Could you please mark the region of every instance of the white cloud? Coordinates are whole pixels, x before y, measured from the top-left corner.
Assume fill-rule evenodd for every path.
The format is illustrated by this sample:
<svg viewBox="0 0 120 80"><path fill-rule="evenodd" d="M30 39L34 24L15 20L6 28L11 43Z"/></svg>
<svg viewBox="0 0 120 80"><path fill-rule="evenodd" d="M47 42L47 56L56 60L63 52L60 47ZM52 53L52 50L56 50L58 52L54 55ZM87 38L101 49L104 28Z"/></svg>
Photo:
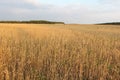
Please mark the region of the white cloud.
<svg viewBox="0 0 120 80"><path fill-rule="evenodd" d="M10 4L15 5L21 5L21 7L24 3L24 5L28 4L26 5L30 4L28 5L34 5L35 6L39 5L39 1L37 0L6 0L8 1L4 0L1 0L0 3L1 4L5 4L7 6L12 5Z"/></svg>
<svg viewBox="0 0 120 80"><path fill-rule="evenodd" d="M40 4L38 0L24 0L24 1L34 5L39 6Z"/></svg>
<svg viewBox="0 0 120 80"><path fill-rule="evenodd" d="M120 5L120 0L99 0L100 3L104 5L112 5L116 6Z"/></svg>
<svg viewBox="0 0 120 80"><path fill-rule="evenodd" d="M104 22L119 21L120 17L119 13L120 15L119 7L103 4L101 6L101 4L97 6L90 6L78 4L74 4L63 6L43 4L39 3L38 0L10 0L4 1L6 0L1 0L0 7L0 11L1 11L0 15L0 19L3 20L28 20L43 19L47 20L62 21L69 23L93 23ZM110 0L112 1L114 0Z"/></svg>

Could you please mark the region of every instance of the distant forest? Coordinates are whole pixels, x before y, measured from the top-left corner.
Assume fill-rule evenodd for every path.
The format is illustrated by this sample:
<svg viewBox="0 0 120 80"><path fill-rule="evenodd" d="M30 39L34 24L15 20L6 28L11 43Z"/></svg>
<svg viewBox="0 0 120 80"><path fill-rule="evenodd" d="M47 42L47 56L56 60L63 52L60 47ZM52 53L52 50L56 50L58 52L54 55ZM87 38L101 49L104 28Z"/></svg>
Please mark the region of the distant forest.
<svg viewBox="0 0 120 80"><path fill-rule="evenodd" d="M0 21L0 23L22 23L35 24L66 24L63 22L55 22L51 21L39 20L33 20L29 21Z"/></svg>
<svg viewBox="0 0 120 80"><path fill-rule="evenodd" d="M107 23L101 23L97 25L120 25L120 22L111 22Z"/></svg>

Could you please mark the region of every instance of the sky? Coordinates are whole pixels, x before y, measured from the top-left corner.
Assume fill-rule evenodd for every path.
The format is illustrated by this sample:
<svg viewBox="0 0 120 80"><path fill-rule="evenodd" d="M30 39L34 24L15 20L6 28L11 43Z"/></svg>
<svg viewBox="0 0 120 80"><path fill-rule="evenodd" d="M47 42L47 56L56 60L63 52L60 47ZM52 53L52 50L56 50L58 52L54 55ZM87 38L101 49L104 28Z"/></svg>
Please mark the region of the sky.
<svg viewBox="0 0 120 80"><path fill-rule="evenodd" d="M120 22L120 0L1 0L0 3L0 20L42 20L57 21L61 21L67 23L87 24L103 23L108 22Z"/></svg>

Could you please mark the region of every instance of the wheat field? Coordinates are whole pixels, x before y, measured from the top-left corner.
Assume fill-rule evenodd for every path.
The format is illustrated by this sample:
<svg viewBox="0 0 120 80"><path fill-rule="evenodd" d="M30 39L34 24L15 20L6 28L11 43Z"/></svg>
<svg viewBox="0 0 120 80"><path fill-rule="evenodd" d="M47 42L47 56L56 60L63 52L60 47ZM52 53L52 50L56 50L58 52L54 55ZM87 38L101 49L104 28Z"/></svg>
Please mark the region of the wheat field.
<svg viewBox="0 0 120 80"><path fill-rule="evenodd" d="M68 25L60 24L28 24L2 24L1 22L0 27L0 80L120 80L120 26L106 25L80 25L66 24Z"/></svg>

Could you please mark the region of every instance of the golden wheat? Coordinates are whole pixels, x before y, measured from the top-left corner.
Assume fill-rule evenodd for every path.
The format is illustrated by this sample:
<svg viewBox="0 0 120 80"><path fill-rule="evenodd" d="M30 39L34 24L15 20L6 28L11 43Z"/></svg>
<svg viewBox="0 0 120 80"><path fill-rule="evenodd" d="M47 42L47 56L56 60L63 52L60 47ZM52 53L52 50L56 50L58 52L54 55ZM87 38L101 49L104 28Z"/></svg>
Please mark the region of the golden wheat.
<svg viewBox="0 0 120 80"><path fill-rule="evenodd" d="M40 25L34 24L0 24L0 80L120 80L120 26L114 26L94 25L50 25L44 24Z"/></svg>

